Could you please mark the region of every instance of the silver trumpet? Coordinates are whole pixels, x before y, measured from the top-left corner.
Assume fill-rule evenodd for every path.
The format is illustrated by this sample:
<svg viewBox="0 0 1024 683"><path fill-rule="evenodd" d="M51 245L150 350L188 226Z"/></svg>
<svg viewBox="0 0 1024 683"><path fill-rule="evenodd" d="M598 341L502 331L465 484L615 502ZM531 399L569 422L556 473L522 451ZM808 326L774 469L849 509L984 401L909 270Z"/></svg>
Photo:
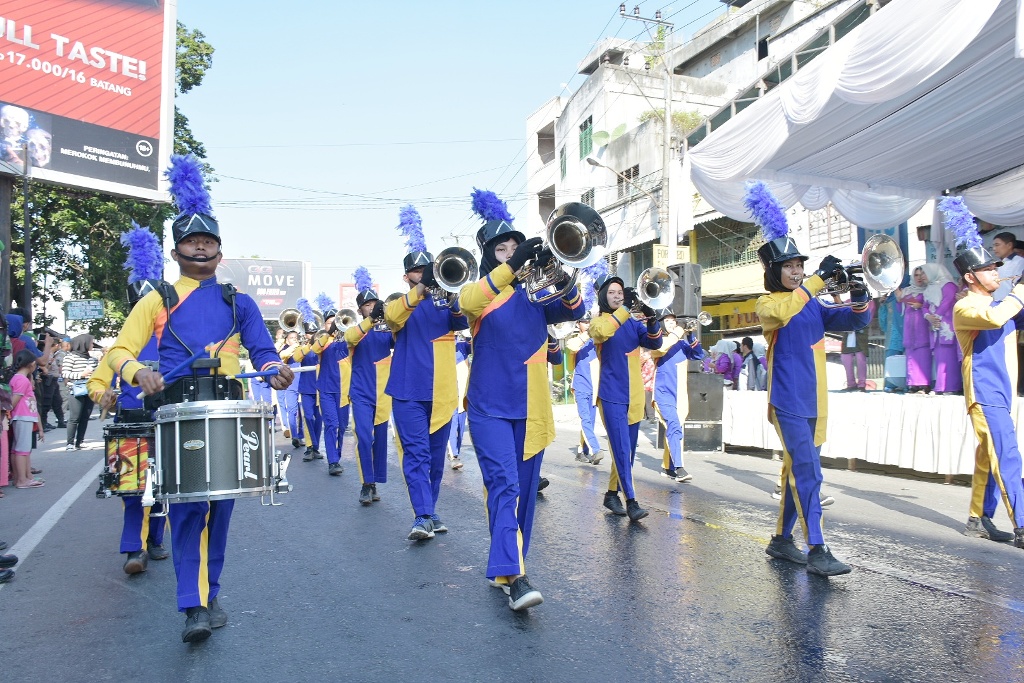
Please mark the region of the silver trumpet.
<svg viewBox="0 0 1024 683"><path fill-rule="evenodd" d="M342 333L350 327L358 323L358 314L354 309L345 309L340 309L336 315L335 324L338 331Z"/></svg>
<svg viewBox="0 0 1024 683"><path fill-rule="evenodd" d="M668 308L672 305L674 298L675 283L672 274L663 268L651 267L642 271L637 281L636 286L638 301L631 310L631 316L642 322L648 318L640 309L639 304L644 304L655 310Z"/></svg>
<svg viewBox="0 0 1024 683"><path fill-rule="evenodd" d="M433 276L438 286L427 288L435 306L439 308L448 308L463 286L475 280L478 272L478 262L471 252L466 249L457 246L447 248L438 254L433 265Z"/></svg>
<svg viewBox="0 0 1024 683"><path fill-rule="evenodd" d="M712 324L713 319L710 313L706 311L701 311L696 318L684 318L683 322L681 326L685 331L690 332L696 331L700 327L706 327Z"/></svg>
<svg viewBox="0 0 1024 683"><path fill-rule="evenodd" d="M528 299L533 303L545 303L564 296L577 282L580 270L594 264L603 258L607 244L607 231L601 215L588 205L577 202L572 202L557 207L549 217L546 228L545 245L552 255L543 263L537 264L536 260L529 262L516 273L517 279L525 283ZM564 286L558 287L559 283L564 281Z"/></svg>
<svg viewBox="0 0 1024 683"><path fill-rule="evenodd" d="M547 327L549 335L555 339L561 341L568 337L576 331L576 325L575 321L566 321L558 323L550 324Z"/></svg>

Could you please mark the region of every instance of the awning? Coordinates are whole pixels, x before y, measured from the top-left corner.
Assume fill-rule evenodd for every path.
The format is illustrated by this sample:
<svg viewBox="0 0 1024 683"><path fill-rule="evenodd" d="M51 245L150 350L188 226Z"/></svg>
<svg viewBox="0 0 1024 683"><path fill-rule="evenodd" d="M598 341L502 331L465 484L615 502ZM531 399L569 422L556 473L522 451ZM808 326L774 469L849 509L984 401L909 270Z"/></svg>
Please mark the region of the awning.
<svg viewBox="0 0 1024 683"><path fill-rule="evenodd" d="M1015 58L1017 0L894 0L794 75L715 131L688 153L693 183L710 205L736 220L750 220L742 201L746 179L764 179L787 208L799 202L809 209L819 209L830 201L852 223L867 228L887 227L907 220L929 200L947 190L975 185L963 195L977 216L996 224L1024 223L1024 132L1024 60Z"/></svg>

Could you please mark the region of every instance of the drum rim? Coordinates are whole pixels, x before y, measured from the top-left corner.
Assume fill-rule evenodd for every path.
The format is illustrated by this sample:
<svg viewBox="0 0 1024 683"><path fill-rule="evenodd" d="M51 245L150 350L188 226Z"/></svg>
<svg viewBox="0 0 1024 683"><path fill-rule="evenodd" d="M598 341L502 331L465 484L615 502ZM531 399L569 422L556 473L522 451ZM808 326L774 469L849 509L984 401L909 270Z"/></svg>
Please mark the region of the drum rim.
<svg viewBox="0 0 1024 683"><path fill-rule="evenodd" d="M241 400L213 400L176 403L162 406L156 410L156 423L172 421L180 417L199 417L216 415L226 417L242 416L251 417L264 417L269 418L273 416L273 409L271 405L261 401Z"/></svg>

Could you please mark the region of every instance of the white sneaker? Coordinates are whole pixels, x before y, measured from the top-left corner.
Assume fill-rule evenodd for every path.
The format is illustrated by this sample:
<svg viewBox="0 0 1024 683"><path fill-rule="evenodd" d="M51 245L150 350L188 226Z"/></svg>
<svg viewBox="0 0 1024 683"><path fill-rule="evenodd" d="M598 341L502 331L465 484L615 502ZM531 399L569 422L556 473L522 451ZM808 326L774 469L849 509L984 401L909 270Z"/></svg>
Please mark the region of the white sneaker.
<svg viewBox="0 0 1024 683"><path fill-rule="evenodd" d="M76 447L72 444L69 443L65 448L66 451L72 451L76 450Z"/></svg>
<svg viewBox="0 0 1024 683"><path fill-rule="evenodd" d="M593 452L591 456L591 464L596 465L600 463L604 456L604 450L598 450Z"/></svg>

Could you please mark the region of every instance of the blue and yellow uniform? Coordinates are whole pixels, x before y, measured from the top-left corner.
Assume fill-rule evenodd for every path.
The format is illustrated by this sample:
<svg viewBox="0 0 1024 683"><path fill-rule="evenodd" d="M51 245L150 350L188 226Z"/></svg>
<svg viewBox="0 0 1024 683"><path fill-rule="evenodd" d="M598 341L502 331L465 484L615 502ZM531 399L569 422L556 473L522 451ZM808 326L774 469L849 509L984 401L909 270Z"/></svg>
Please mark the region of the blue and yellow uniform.
<svg viewBox="0 0 1024 683"><path fill-rule="evenodd" d="M679 414L682 409L684 418L688 410L688 398L686 387L687 360L703 360L705 353L692 331L687 334L681 327L676 327L673 332L665 335L660 349L652 350L651 355L656 365L653 401L660 420L665 426L665 446L663 456L663 469L683 468L682 426Z"/></svg>
<svg viewBox="0 0 1024 683"><path fill-rule="evenodd" d="M573 366L572 387L577 410L581 423L580 446L582 454L596 464L600 461L600 456L596 460L592 457L600 453L600 444L595 432L597 409L594 394L595 362L597 358L596 347L588 332L584 332L569 338L566 344L567 350L573 354Z"/></svg>
<svg viewBox="0 0 1024 683"><path fill-rule="evenodd" d="M312 345L312 351L319 356L319 368L316 379L318 396L318 403L323 425L325 448L329 467L339 463L343 439L349 420L349 389L351 378L351 368L347 344L338 341L334 336L324 333L319 335ZM334 469L332 473L340 473L340 469Z"/></svg>
<svg viewBox="0 0 1024 683"><path fill-rule="evenodd" d="M106 363L128 384L136 386L135 374L146 366L138 360L151 337L156 336L160 366L167 369L176 367L190 358L194 351L205 350L221 359L221 365L216 374L238 374L240 370L238 356L241 345L245 346L255 367L264 370L280 361L257 305L249 296L239 293L235 294L235 316L215 277L200 281L183 276L173 286L178 298L172 310L167 311L159 294L155 292L148 293L131 311L115 343L106 356ZM177 601L179 610L208 605L219 591L228 531L234 500L174 503L170 505L168 515L171 526L173 559L177 581ZM214 374L212 369L199 369L199 375Z"/></svg>
<svg viewBox="0 0 1024 683"><path fill-rule="evenodd" d="M813 275L792 291L777 291L758 297L756 308L767 342L769 419L775 426L783 445L782 496L776 534L785 537L790 536L798 517L803 524L809 546L823 545L822 514L819 496L821 482L820 447L825 440L828 404L825 365L824 332L854 331L867 326L872 319L867 300L855 302L852 308L830 308L822 305L815 295L825 286L820 275Z"/></svg>
<svg viewBox="0 0 1024 683"><path fill-rule="evenodd" d="M598 406L607 434L613 462L608 488L608 492L616 492L621 488L629 501L635 499L631 470L634 462L639 432L639 423L644 414L645 399L641 369L640 348L657 349L662 346L662 331L659 325L652 329L632 317L628 308L620 307L610 313L604 312L592 321L589 333L595 343L597 357L600 363L600 377L598 395Z"/></svg>
<svg viewBox="0 0 1024 683"><path fill-rule="evenodd" d="M385 307L385 321L395 334L395 343L390 372L385 391L391 398L400 460L416 518L434 517L440 488L451 421L458 399L455 365L455 331L468 328L468 322L456 303L452 308L438 308L429 296L421 297L416 286Z"/></svg>
<svg viewBox="0 0 1024 683"><path fill-rule="evenodd" d="M458 459L460 455L466 429L467 417L465 410L465 398L468 387L469 365L469 358L472 354L470 341L460 337L456 342L456 370L458 390L458 402L452 420L449 439L448 456L452 461L452 469L460 469L463 465Z"/></svg>
<svg viewBox="0 0 1024 683"><path fill-rule="evenodd" d="M318 404L317 385L317 371L302 372L298 377L298 393L307 451L307 455L318 454L322 427L322 415ZM294 352L292 360L300 362L300 367L314 367L319 365L320 359L319 355L313 351L309 344L299 346Z"/></svg>
<svg viewBox="0 0 1024 683"><path fill-rule="evenodd" d="M965 401L978 441L970 507L970 517L993 517L1000 496L1016 529L1024 527L1024 494L1021 459L1011 412L1018 361L1017 356L1016 331L1024 328L1024 285L1016 285L1007 297L997 304L991 296L970 292L955 304L953 312L954 327L963 355L963 372Z"/></svg>
<svg viewBox="0 0 1024 683"><path fill-rule="evenodd" d="M344 340L350 350L351 380L349 392L356 442L356 453L362 485L371 485L387 482L387 427L391 412L391 397L384 392L390 374L391 362L391 351L394 346L394 337L389 331L376 330L373 318L366 318L357 325L353 325L345 331Z"/></svg>
<svg viewBox="0 0 1024 683"><path fill-rule="evenodd" d="M467 396L469 426L486 491L485 497L491 541L486 575L491 579L525 574L525 558L528 551L543 451L555 438L548 369L547 325L581 318L585 311L575 286L562 298L540 305L529 302L523 286L515 283L515 275L509 264L500 264L477 282L466 285L460 292L459 302L472 324L474 362L470 372Z"/></svg>
<svg viewBox="0 0 1024 683"><path fill-rule="evenodd" d="M287 389L277 392L280 409L282 413L282 423L288 431L292 439L301 439L305 436L299 409L299 395L298 390L301 379L292 383ZM295 346L285 346L280 352L281 360L294 370L301 367L301 363L293 359Z"/></svg>
<svg viewBox="0 0 1024 683"><path fill-rule="evenodd" d="M123 504L123 525L119 553L126 554L147 549L147 542L162 547L166 525L165 517L160 515L163 509L162 502L157 502L152 508L143 506L141 494L134 496L120 496ZM114 376L113 370L106 364L101 364L90 377L86 387L94 402L99 404L105 391L109 387ZM117 403L119 408L130 410L143 408L141 390L123 381ZM139 354L139 361L156 361L158 357L156 337L154 335ZM156 513L155 523L151 524L150 519L151 511ZM119 421L115 412L115 422Z"/></svg>

